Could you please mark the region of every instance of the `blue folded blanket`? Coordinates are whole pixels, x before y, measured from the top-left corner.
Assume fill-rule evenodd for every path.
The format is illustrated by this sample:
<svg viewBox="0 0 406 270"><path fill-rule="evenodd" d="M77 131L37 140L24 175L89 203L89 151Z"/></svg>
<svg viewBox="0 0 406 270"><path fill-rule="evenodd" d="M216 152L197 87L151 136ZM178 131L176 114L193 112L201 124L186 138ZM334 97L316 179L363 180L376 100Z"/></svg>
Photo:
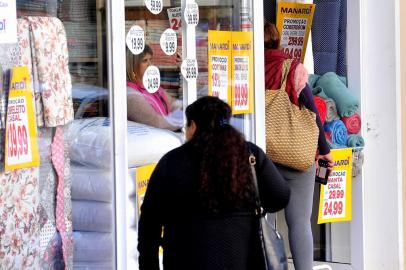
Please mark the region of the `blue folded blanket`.
<svg viewBox="0 0 406 270"><path fill-rule="evenodd" d="M351 116L353 114L358 111L359 105L359 101L349 90L343 82L341 77L341 80L336 73L332 72L327 72L316 81L316 87L320 86L328 97L333 99L336 104L337 109L338 113L341 117L347 116Z"/></svg>
<svg viewBox="0 0 406 270"><path fill-rule="evenodd" d="M326 122L324 126L324 132L329 133L331 142L335 145L340 145L344 147L347 145L348 136L348 132L346 128L344 123L340 120L336 120L332 122Z"/></svg>
<svg viewBox="0 0 406 270"><path fill-rule="evenodd" d="M314 88L316 84L317 80L322 76L315 74L309 74L308 79L308 83L311 88Z"/></svg>
<svg viewBox="0 0 406 270"><path fill-rule="evenodd" d="M365 143L364 144L364 139L359 135L353 134L348 137L347 146L350 147L364 147Z"/></svg>
<svg viewBox="0 0 406 270"><path fill-rule="evenodd" d="M312 90L312 94L315 96L318 96L324 99L328 99L329 98L324 92L322 88L323 87L318 86L316 88L315 86Z"/></svg>

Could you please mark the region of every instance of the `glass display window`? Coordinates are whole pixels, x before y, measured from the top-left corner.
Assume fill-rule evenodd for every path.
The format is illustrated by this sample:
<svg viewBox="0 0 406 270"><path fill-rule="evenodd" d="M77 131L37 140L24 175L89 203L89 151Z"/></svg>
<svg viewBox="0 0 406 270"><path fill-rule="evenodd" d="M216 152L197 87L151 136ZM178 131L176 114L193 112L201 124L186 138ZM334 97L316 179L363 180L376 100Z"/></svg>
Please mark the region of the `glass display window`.
<svg viewBox="0 0 406 270"><path fill-rule="evenodd" d="M24 269L28 267L34 269L115 269L114 188L111 109L110 102L110 89L107 84L106 21L105 2L101 0L33 1L16 0L16 18L7 21L17 27L15 43L0 43L0 82L3 124L1 131L2 142L17 148L17 153L23 154L27 144L18 146L28 139L19 132L29 126L28 136L29 142L37 144L37 148L30 148L33 158L38 154L39 164L26 167L21 160L22 156L13 157L6 150L6 160L2 160L0 197L7 196L7 203L1 203L0 212L3 217L0 246L2 268ZM32 109L16 111L11 107L27 92L26 98L33 103ZM4 240L11 237L18 243L12 250ZM17 80L21 75L24 80L24 88ZM24 124L24 117L28 118L29 125ZM15 139L13 135L13 126L17 130ZM14 112L23 114L12 118ZM11 165L18 169L7 170ZM16 205L11 212L9 206Z"/></svg>

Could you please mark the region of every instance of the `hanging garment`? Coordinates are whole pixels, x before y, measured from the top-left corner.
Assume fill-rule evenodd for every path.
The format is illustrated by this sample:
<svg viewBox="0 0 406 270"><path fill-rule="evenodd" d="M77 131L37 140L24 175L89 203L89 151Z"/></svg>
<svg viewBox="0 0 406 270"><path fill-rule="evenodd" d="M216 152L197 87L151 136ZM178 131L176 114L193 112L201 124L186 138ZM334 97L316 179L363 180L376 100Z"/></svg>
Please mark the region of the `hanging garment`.
<svg viewBox="0 0 406 270"><path fill-rule="evenodd" d="M312 29L313 39L313 46L315 73L321 75L327 72L335 72L342 76L346 76L346 0L314 0L316 7L314 16Z"/></svg>
<svg viewBox="0 0 406 270"><path fill-rule="evenodd" d="M11 172L0 173L0 214L2 218L0 222L0 255L0 261L1 269L62 269L65 265L65 269L72 269L72 254L68 252L65 261L62 257L61 238L56 230L55 209L55 192L57 181L57 177L51 163L51 147L53 128L38 129L38 139L41 167L37 167L15 170ZM0 44L0 62L6 73L5 78L9 78L9 70L16 65L25 65L29 67L32 78L38 78L37 69L33 64L32 60L30 36L30 25L27 19L18 19L18 44ZM63 201L63 218L67 237L71 236L72 229L71 225L70 174L70 165L66 144L63 148L64 153L63 186ZM43 120L42 106L37 106L43 100L39 91L36 96L36 111L39 118ZM4 144L4 135L0 137ZM69 251L68 244L65 250ZM5 88L9 89L6 82Z"/></svg>
<svg viewBox="0 0 406 270"><path fill-rule="evenodd" d="M63 127L57 127L51 146L52 156L52 163L56 171L58 178L56 192L56 224L57 229L61 235L63 256L65 264L65 269L72 269L73 248L72 227L71 221L68 217L71 210L70 189L66 189L65 182L65 158L69 158L65 153L65 145L63 131ZM65 197L67 195L69 196L69 200ZM70 182L69 184L66 186L70 186Z"/></svg>
<svg viewBox="0 0 406 270"><path fill-rule="evenodd" d="M54 127L67 124L73 120L74 116L72 98L72 90L71 79L68 66L68 52L66 34L62 23L59 19L51 17L27 17L30 27L30 40L34 77L34 88L36 93L40 92L43 109L43 119L38 119L38 126ZM37 108L42 106L37 103Z"/></svg>

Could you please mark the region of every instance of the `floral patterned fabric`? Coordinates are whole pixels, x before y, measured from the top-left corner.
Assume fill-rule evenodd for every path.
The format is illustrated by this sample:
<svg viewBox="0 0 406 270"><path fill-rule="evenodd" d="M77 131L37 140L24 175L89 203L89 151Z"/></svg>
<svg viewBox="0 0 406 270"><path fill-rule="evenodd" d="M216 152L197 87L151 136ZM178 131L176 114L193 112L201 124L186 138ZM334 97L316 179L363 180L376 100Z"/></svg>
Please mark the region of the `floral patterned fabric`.
<svg viewBox="0 0 406 270"><path fill-rule="evenodd" d="M61 21L54 17L27 17L30 27L30 42L33 65L33 74L35 93L40 92L43 106L43 122L39 118L38 126L54 127L67 124L73 120L74 116L72 97L72 90L71 79L68 67L68 50L65 30Z"/></svg>
<svg viewBox="0 0 406 270"><path fill-rule="evenodd" d="M0 174L0 261L1 269L7 270L22 269L39 269L40 258L39 253L39 226L40 222L39 207L40 202L39 193L39 167L34 167Z"/></svg>
<svg viewBox="0 0 406 270"><path fill-rule="evenodd" d="M18 20L18 43L13 45L0 45L0 63L7 73L14 65L27 65L30 70L33 82L37 123L50 127L38 128L38 140L41 162L41 166L0 173L0 270L30 269L72 269L72 245L66 245L65 260L62 255L62 243L60 234L56 228L56 188L58 184L58 179L52 164L51 145L55 130L54 126L63 125L73 120L73 109L71 97L70 75L67 69L67 58L66 39L62 25L56 18L29 17ZM65 225L65 239L72 239L71 208L70 188L71 184L70 173L70 162L66 144L63 148L64 161L62 167L64 178L60 190L63 194L61 202L64 206L61 215ZM4 144L3 135L0 138Z"/></svg>

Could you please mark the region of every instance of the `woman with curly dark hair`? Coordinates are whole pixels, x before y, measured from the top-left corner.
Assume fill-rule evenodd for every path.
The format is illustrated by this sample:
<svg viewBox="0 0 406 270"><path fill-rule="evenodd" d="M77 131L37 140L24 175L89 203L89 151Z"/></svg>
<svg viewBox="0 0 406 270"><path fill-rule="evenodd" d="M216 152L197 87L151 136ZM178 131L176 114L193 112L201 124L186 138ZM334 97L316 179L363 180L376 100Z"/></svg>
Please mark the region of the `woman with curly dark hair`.
<svg viewBox="0 0 406 270"><path fill-rule="evenodd" d="M221 270L225 269L242 270L261 269L262 260L258 233L258 220L255 214L255 195L248 158L251 152L257 157L256 169L262 206L268 212L275 212L285 207L289 200L290 192L288 185L262 150L253 143L246 142L242 134L230 125L231 109L228 104L215 97L206 96L199 99L187 107L186 112L187 123L186 128L187 141L184 145L169 152L160 160L151 177L141 209L138 243L140 270L159 269L158 248L163 246L163 269Z"/></svg>

